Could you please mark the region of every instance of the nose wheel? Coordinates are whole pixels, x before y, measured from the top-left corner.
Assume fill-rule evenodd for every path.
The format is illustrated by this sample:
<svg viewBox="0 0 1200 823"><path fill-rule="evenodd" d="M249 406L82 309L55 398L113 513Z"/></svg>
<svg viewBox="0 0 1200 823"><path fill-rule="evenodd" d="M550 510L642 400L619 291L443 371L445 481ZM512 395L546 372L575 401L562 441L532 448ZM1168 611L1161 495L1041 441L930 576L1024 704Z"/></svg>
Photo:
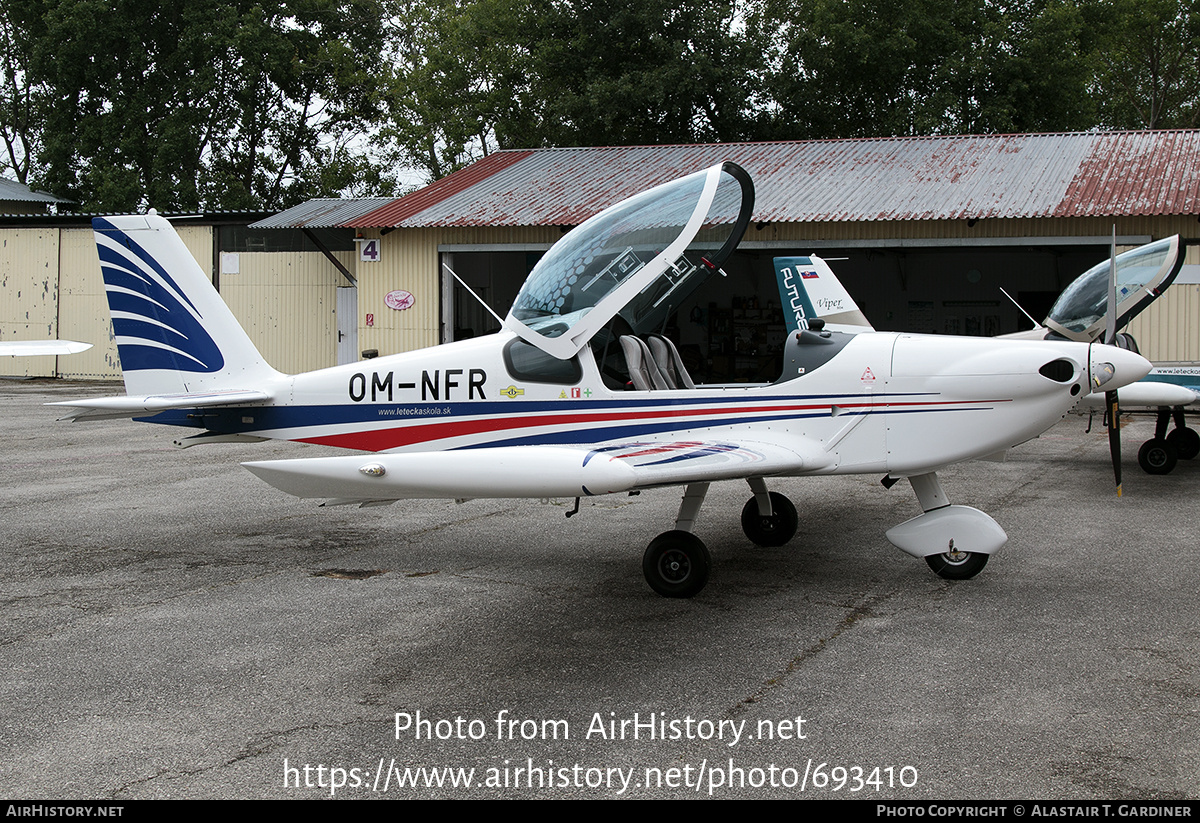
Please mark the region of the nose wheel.
<svg viewBox="0 0 1200 823"><path fill-rule="evenodd" d="M988 562L989 555L984 553L960 551L952 549L940 554L926 556L925 559L929 567L943 579L960 580L970 579L980 573Z"/></svg>
<svg viewBox="0 0 1200 823"><path fill-rule="evenodd" d="M1145 442L1139 450L1138 457L1139 464L1146 473L1154 475L1168 474L1175 468L1178 457L1175 447L1166 439L1160 438L1154 438Z"/></svg>
<svg viewBox="0 0 1200 823"><path fill-rule="evenodd" d="M1138 463L1147 474L1164 475L1170 473L1175 467L1179 459L1191 460L1200 455L1200 434L1187 426L1182 405L1174 408L1160 406L1157 417L1155 436L1143 444L1139 450ZM1166 431L1173 419L1175 427L1172 431Z"/></svg>
<svg viewBox="0 0 1200 823"><path fill-rule="evenodd" d="M689 532L675 530L662 533L650 543L643 557L643 573L648 584L660 595L676 598L690 598L699 593L707 583L711 565L710 553L702 541Z"/></svg>

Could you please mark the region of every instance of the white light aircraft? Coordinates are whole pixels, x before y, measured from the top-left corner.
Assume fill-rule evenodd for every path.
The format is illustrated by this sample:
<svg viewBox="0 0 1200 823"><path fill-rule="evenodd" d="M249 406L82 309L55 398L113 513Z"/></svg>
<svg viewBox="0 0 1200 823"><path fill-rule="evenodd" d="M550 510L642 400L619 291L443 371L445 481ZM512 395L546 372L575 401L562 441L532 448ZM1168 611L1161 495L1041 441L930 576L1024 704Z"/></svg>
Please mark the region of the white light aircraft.
<svg viewBox="0 0 1200 823"><path fill-rule="evenodd" d="M1032 330L1009 336L1027 339L1066 339L1089 343L1101 340L1135 351L1139 349L1131 335L1118 332L1173 284L1184 263L1184 247L1178 234L1116 255L1114 238L1110 259L1093 267L1071 282L1057 299L1044 322ZM1200 435L1186 425L1183 408L1198 401L1198 394L1187 386L1186 369L1155 369L1147 379L1111 392L1090 394L1081 401L1081 407L1104 406L1118 491L1120 487L1120 432L1118 421L1121 407L1157 407L1156 435L1139 448L1138 461L1143 470L1152 474L1170 473L1179 458L1192 459L1200 454ZM1176 428L1166 432L1172 420Z"/></svg>
<svg viewBox="0 0 1200 823"><path fill-rule="evenodd" d="M972 578L1008 539L998 523L980 510L950 503L935 472L952 463L992 455L1036 436L1060 419L1084 395L1126 385L1146 375L1151 364L1135 353L1107 345L880 333L814 320L787 337L782 374L765 384L694 385L671 342L651 336L702 281L715 274L740 242L753 210L753 186L745 170L725 162L636 195L592 217L557 242L533 269L498 334L303 374L281 375L265 362L166 221L155 215L95 219L94 228L128 395L65 403L77 417L137 416L198 430L180 444L277 438L374 452L243 464L261 479L295 496L371 506L408 498L577 498L667 486L685 487L674 528L653 539L643 556L643 573L653 590L670 597L693 597L708 581L711 555L692 530L711 482L744 479L753 493L742 512L742 528L752 543L783 546L797 531L797 509L767 481L784 476L878 473L886 486L908 479L924 512L886 532L889 541L948 578ZM811 273L833 276L825 262L811 257Z"/></svg>

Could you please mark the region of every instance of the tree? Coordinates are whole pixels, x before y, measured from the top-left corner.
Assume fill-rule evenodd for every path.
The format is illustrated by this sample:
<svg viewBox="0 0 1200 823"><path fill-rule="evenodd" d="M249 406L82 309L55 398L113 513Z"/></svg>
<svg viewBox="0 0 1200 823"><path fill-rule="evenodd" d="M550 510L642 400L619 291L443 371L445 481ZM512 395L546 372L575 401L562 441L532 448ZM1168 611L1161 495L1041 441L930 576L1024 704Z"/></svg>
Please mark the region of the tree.
<svg viewBox="0 0 1200 823"><path fill-rule="evenodd" d="M349 138L371 111L370 81L378 72L381 7L376 0L278 0L272 4L239 0L190 0L186 3L148 4L131 0L33 0L38 13L29 15L30 60L28 73L42 97L56 102L45 109L38 184L76 200L86 209L121 210L152 206L162 209L283 207L319 193L319 185L330 181L308 171L316 165L350 162Z"/></svg>
<svg viewBox="0 0 1200 823"><path fill-rule="evenodd" d="M818 138L996 132L1083 128L1091 124L1086 92L1087 65L1079 56L1080 13L1069 0L1018 0L1000 5L989 0L967 0L948 4L934 0L768 0L750 24L765 35L775 31L772 67L765 90L774 103L775 135Z"/></svg>
<svg viewBox="0 0 1200 823"><path fill-rule="evenodd" d="M404 7L396 17L391 33L393 67L387 96L388 120L379 137L396 161L416 167L430 178L439 178L499 148L741 140L753 138L751 105L760 57L739 28L735 2L673 2L650 0L637 5L609 0L419 0Z"/></svg>
<svg viewBox="0 0 1200 823"><path fill-rule="evenodd" d="M388 26L390 68L383 98L386 117L375 141L394 163L420 171L427 179L438 179L484 156L505 142L501 124L514 125L517 100L527 92L531 67L528 42L535 37L538 8L526 0L416 0L397 9Z"/></svg>
<svg viewBox="0 0 1200 823"><path fill-rule="evenodd" d="M0 174L7 173L23 184L27 182L31 163L38 148L42 129L42 109L30 84L28 71L29 45L25 36L25 24L26 5L12 0L0 0L0 140L3 144L3 155L0 159Z"/></svg>
<svg viewBox="0 0 1200 823"><path fill-rule="evenodd" d="M528 133L508 132L510 142L523 137L527 145L607 145L715 142L751 139L754 135L751 106L762 67L761 53L740 23L737 2L681 2L677 0L647 0L634 4L613 0L564 0L544 8L531 58L534 69L520 124Z"/></svg>
<svg viewBox="0 0 1200 823"><path fill-rule="evenodd" d="M1093 45L1096 71L1094 93L1100 113L1099 123L1110 128L1194 128L1200 121L1200 0L1105 0L1085 6L1090 30L1096 33Z"/></svg>

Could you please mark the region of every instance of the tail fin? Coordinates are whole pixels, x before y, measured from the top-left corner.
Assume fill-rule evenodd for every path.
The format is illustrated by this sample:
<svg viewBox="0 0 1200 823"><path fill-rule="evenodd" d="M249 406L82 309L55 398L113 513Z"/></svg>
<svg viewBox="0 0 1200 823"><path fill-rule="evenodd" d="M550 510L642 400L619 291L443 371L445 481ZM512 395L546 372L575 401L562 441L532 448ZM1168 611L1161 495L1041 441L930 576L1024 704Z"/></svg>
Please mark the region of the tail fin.
<svg viewBox="0 0 1200 823"><path fill-rule="evenodd" d="M281 375L267 364L169 223L153 213L144 216L94 217L93 228L127 392L131 395L181 394L237 388L253 388Z"/></svg>
<svg viewBox="0 0 1200 823"><path fill-rule="evenodd" d="M816 317L824 320L826 329L851 333L873 331L872 327L825 261L817 257L782 257L773 259L781 300L789 333L808 328L808 321Z"/></svg>

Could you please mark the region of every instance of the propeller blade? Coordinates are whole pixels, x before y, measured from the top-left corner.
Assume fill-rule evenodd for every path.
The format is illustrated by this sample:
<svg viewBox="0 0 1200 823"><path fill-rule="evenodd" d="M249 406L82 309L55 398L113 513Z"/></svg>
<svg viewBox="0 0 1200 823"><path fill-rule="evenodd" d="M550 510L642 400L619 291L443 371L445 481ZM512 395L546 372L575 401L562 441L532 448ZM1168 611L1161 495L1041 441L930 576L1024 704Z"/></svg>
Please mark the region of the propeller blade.
<svg viewBox="0 0 1200 823"><path fill-rule="evenodd" d="M1119 408L1118 391L1112 390L1105 393L1108 423L1108 435L1111 458L1118 497L1122 496L1121 450L1119 420ZM1107 299L1106 326L1104 343L1111 345L1116 344L1116 228L1114 223L1110 251L1109 279Z"/></svg>
<svg viewBox="0 0 1200 823"><path fill-rule="evenodd" d="M1117 493L1118 497L1122 496L1121 451L1119 421L1119 404L1117 391L1110 391L1105 393L1106 401L1109 444L1115 479Z"/></svg>
<svg viewBox="0 0 1200 823"><path fill-rule="evenodd" d="M1116 337L1116 230L1115 224L1113 226L1112 241L1110 249L1110 263L1108 288L1105 337L1103 343L1113 345Z"/></svg>

